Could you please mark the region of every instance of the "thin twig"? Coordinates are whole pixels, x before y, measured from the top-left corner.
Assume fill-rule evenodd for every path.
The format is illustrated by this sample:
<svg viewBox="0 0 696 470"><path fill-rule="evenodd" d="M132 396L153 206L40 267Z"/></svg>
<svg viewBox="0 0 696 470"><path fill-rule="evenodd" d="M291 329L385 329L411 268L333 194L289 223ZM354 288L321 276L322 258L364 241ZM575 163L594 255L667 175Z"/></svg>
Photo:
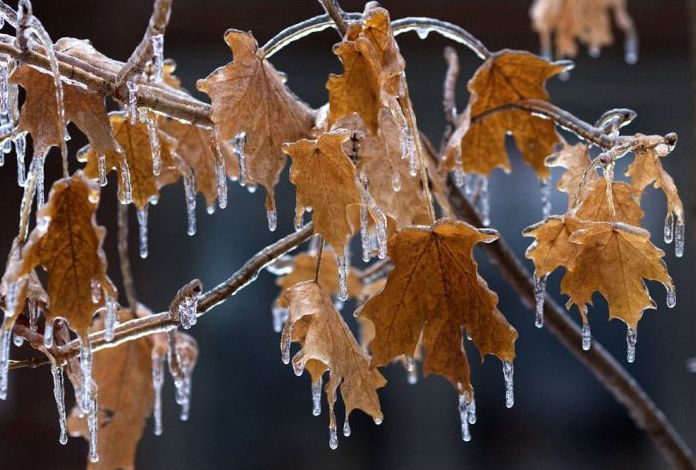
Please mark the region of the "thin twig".
<svg viewBox="0 0 696 470"><path fill-rule="evenodd" d="M456 88L460 70L459 58L455 48L448 46L444 50L444 57L447 63L447 69L443 87L443 107L446 120L446 127L441 139L440 149L443 151L447 142L457 125Z"/></svg>
<svg viewBox="0 0 696 470"><path fill-rule="evenodd" d="M163 35L170 18L172 0L155 0L153 6L153 11L151 16L145 33L139 44L134 50L128 60L123 66L116 77L116 88L121 87L130 76L142 74L145 65L152 56L153 52L152 42L152 38L157 35Z"/></svg>
<svg viewBox="0 0 696 470"><path fill-rule="evenodd" d="M317 260L315 268L315 272L314 281L318 283L319 279L320 272L324 247L325 242L323 237L320 235L318 236L319 240L318 245L319 246L317 254Z"/></svg>
<svg viewBox="0 0 696 470"><path fill-rule="evenodd" d="M341 34L341 36L344 36L348 28L348 26L344 18L344 14L342 10L338 4L337 0L319 0L319 1L333 22L335 23L338 30Z"/></svg>
<svg viewBox="0 0 696 470"><path fill-rule="evenodd" d="M122 204L118 204L118 251L119 261L128 308L133 310L137 308L137 298L129 257L129 232L128 205Z"/></svg>
<svg viewBox="0 0 696 470"><path fill-rule="evenodd" d="M309 239L313 232L313 224L309 223L300 230L285 237L266 247L251 258L236 272L226 280L214 288L202 294L198 302L198 317L202 316L252 282L263 268L281 256ZM178 326L178 319L173 318L168 311L126 321L117 326L114 331L114 339L108 342L104 337L104 330L97 331L89 335L90 343L94 351L115 347L126 342L158 333L168 332ZM63 363L79 354L79 342L74 340L58 348L55 355L57 361ZM34 367L50 363L47 357L40 360L33 358L28 360L12 361L10 365L11 369Z"/></svg>

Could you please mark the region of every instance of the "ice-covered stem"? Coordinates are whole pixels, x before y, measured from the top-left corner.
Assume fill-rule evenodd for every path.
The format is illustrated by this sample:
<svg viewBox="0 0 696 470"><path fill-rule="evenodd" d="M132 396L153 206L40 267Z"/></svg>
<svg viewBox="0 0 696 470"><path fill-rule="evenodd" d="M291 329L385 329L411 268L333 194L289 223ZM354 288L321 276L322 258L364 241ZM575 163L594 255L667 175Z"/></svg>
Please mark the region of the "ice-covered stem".
<svg viewBox="0 0 696 470"><path fill-rule="evenodd" d="M226 280L200 296L198 303L197 315L200 317L252 282L263 268L281 256L309 239L313 233L313 224L309 223L299 230L279 240L263 249L247 261L242 267ZM153 334L167 332L176 328L179 323L167 311L140 318L133 319L122 323L114 329L114 339L109 342L104 337L105 330L100 330L89 335L89 339L93 352L112 347ZM79 343L76 339L61 346L54 346L51 351L56 359L58 365L65 364L68 359L75 357L79 354ZM49 364L48 359L44 357L39 359L33 359L11 362L10 369L33 367Z"/></svg>
<svg viewBox="0 0 696 470"><path fill-rule="evenodd" d="M344 18L344 13L340 7L337 0L318 0L336 26L341 35L344 36L347 30L348 26Z"/></svg>
<svg viewBox="0 0 696 470"><path fill-rule="evenodd" d="M455 49L448 45L444 50L444 57L447 63L447 69L443 86L443 108L447 124L441 139L441 149L443 149L457 125L456 90L457 81L459 76L460 66L458 55Z"/></svg>
<svg viewBox="0 0 696 470"><path fill-rule="evenodd" d="M662 412L636 381L611 355L597 340L593 342L592 349L585 352L582 348L582 332L556 301L547 294L544 304L544 320L547 328L575 358L589 369L595 377L627 410L629 415L638 427L645 432L667 460L676 468L685 469L696 469L696 462L690 449ZM532 276L502 237L495 242L481 247L498 268L505 279L532 312L535 304L534 281ZM451 175L447 181L448 199L456 216L478 227L482 226L482 221L476 210L455 185ZM437 158L431 144L426 144L431 151L431 158Z"/></svg>
<svg viewBox="0 0 696 470"><path fill-rule="evenodd" d="M128 205L122 204L118 204L118 249L119 263L123 281L124 290L126 295L127 305L129 308L134 309L137 307L137 297L131 267L129 257L129 234Z"/></svg>
<svg viewBox="0 0 696 470"><path fill-rule="evenodd" d="M143 72L145 64L149 61L153 54L152 41L153 36L164 34L170 17L172 0L154 0L153 9L146 32L138 45L131 54L128 60L119 71L116 77L116 86L120 87L125 84L127 79L133 75L139 75Z"/></svg>

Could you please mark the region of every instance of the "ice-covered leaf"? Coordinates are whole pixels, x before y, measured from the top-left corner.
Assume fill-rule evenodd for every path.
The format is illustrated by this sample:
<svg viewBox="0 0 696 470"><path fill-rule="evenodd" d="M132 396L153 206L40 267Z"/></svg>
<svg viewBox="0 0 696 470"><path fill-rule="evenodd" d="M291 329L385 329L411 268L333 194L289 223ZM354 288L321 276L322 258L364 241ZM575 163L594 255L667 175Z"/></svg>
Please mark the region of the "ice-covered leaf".
<svg viewBox="0 0 696 470"><path fill-rule="evenodd" d="M109 151L105 153L105 169L107 173L113 170L117 171L119 176L118 181L119 198L122 202L130 199L138 209L142 209L154 198L159 197L159 188L166 182L174 180L171 176L167 176L167 172L178 171L170 151L176 144L175 140L163 132L157 131L160 149L161 166L162 170L159 177L153 173L153 157L147 125L139 121L134 124L130 124L128 117L115 111L109 115L110 122L115 137L122 151ZM95 148L90 147L88 151L79 157L82 161L86 161L85 176L95 179L99 177L99 155ZM130 198L126 197L130 189Z"/></svg>
<svg viewBox="0 0 696 470"><path fill-rule="evenodd" d="M277 279L276 284L282 289L279 294L279 298L292 286L301 282L314 279L316 271L317 258L316 254L305 252L293 257L292 262L291 271ZM337 268L335 261L335 256L331 248L326 246L322 252L322 261L320 265L318 282L322 289L329 295L338 295L339 291L338 275ZM347 283L348 293L350 297L360 297L362 288L358 274L354 269L347 270Z"/></svg>
<svg viewBox="0 0 696 470"><path fill-rule="evenodd" d="M603 177L588 184L588 188L582 191L583 198L579 203L574 214L577 218L588 221L601 221L610 222L614 221L639 226L644 214L639 204L640 192L625 182L612 181L612 199L610 204L607 194L607 182Z"/></svg>
<svg viewBox="0 0 696 470"><path fill-rule="evenodd" d="M27 300L34 302L40 301L47 302L48 297L34 269L28 276L24 276L18 280L14 279L16 273L22 260L22 245L18 236L13 241L11 249L6 263L5 272L0 280L0 296L4 301L4 327L10 328L16 319L24 310Z"/></svg>
<svg viewBox="0 0 696 470"><path fill-rule="evenodd" d="M351 24L342 42L333 47L342 63L345 72L341 75L331 74L326 86L329 92L329 100L330 108L328 120L330 128L338 120L355 112L359 114L371 132L376 133L379 127L379 117L381 109L389 106L389 98L401 94L400 82L405 66L392 32L389 15L386 9L367 4L362 20Z"/></svg>
<svg viewBox="0 0 696 470"><path fill-rule="evenodd" d="M312 208L315 233L321 234L338 254L342 253L352 232L347 213L348 206L362 203L356 175L356 168L344 151L343 144L350 136L350 131L338 130L323 134L316 140L303 139L293 143L284 145L283 149L291 158L290 180L296 187L296 211L299 215L307 208Z"/></svg>
<svg viewBox="0 0 696 470"><path fill-rule="evenodd" d="M26 99L21 109L18 126L20 132L28 132L32 137L35 154L43 154L52 146L61 147L61 131L59 127L58 110L55 92L55 84L53 76L23 63L15 69L10 78L11 82L21 85L26 91ZM64 82L63 86L65 119L74 123L88 138L91 146L101 153L114 150L116 146L107 115L104 99L104 95L78 86Z"/></svg>
<svg viewBox="0 0 696 470"><path fill-rule="evenodd" d="M98 416L99 430L98 445L99 463L88 463L88 469L134 469L136 450L153 407L153 389L151 373L151 345L148 338L142 338L96 352L93 359L93 378L98 388L99 411ZM67 425L71 436L81 436L88 440L89 434L85 418L79 418L79 407L74 407ZM122 320L128 320L134 317L129 310L121 310L119 313Z"/></svg>
<svg viewBox="0 0 696 470"><path fill-rule="evenodd" d="M290 341L300 342L301 349L292 359L294 369L300 372L306 368L310 371L313 383L317 383L325 372L329 370L330 378L325 387L330 410L330 426L335 434L336 422L333 410L339 388L345 408L346 420L354 409L359 409L370 415L377 423L383 420L377 390L385 385L386 381L377 369L370 369L370 358L362 349L337 310L319 285L313 281L306 281L295 285L286 291L281 300L281 305L289 310L288 320L283 330L281 345L284 360L289 359Z"/></svg>
<svg viewBox="0 0 696 470"><path fill-rule="evenodd" d="M577 192L581 186L586 185L599 178L596 171L592 171L588 172L591 162L589 154L589 145L582 143L571 145L563 142L560 150L546 158L546 166L551 167L560 167L566 169L559 179L556 186L558 190L567 194L569 199L568 204L569 208L572 207L577 196Z"/></svg>
<svg viewBox="0 0 696 470"><path fill-rule="evenodd" d="M46 312L47 320L51 321L59 317L65 319L72 330L82 337L86 335L94 314L104 303L104 294L95 300L93 285L110 298L116 298L116 290L106 273L106 258L101 246L107 230L97 224L95 214L99 200L99 188L96 183L87 179L79 171L71 177L58 180L53 184L48 201L37 213L37 225L32 231L22 250L22 257L11 277L16 280L31 275L37 266L41 266L47 273L50 310Z"/></svg>
<svg viewBox="0 0 696 470"><path fill-rule="evenodd" d="M472 256L473 247L480 242L488 243L496 240L497 234L488 230L479 230L464 222L443 218L432 226L408 226L389 240L389 252L395 266L388 278L383 290L368 300L358 313L374 323L376 334L370 346L374 365L383 365L402 355L414 357L422 333L425 352L424 372L442 375L456 387L460 395L466 393L473 398L468 359L462 346L463 330L473 340L481 355L492 354L506 362L512 362L515 356L514 343L518 334L497 308L498 296L490 290L477 271L477 264Z"/></svg>
<svg viewBox="0 0 696 470"><path fill-rule="evenodd" d="M248 184L262 184L267 192L266 209L274 210L274 188L285 165L286 158L281 149L282 144L309 136L313 123L312 111L285 86L283 77L264 57L264 52L258 48L256 41L250 33L229 29L225 35L225 40L231 49L234 57L233 62L217 69L204 79L198 81L197 88L210 96L212 103L212 119L215 124L215 130L218 141L229 141L242 133L246 133L246 142L242 151L246 155L240 171L246 175Z"/></svg>
<svg viewBox="0 0 696 470"><path fill-rule="evenodd" d="M516 145L525 160L535 171L540 179L547 179L550 171L544 164L544 159L553 152L553 148L559 139L553 121L536 116L524 111L511 109L502 111L492 111L523 99L549 100L545 86L546 80L565 70L565 65L552 63L530 53L521 51L504 50L491 55L477 71L467 86L471 94L468 112L471 117L471 123L461 139L461 159L464 171L478 173L482 175L488 174L498 166L508 171L511 169L505 145L505 135L510 132L515 139ZM454 170L454 159L450 159L448 169ZM463 125L469 124L465 119Z"/></svg>
<svg viewBox="0 0 696 470"><path fill-rule="evenodd" d="M671 292L674 287L662 259L665 254L651 243L649 232L640 228L619 222L584 222L567 217L551 219L525 230L525 235L535 237L536 241L527 252L527 257L533 260L538 274L546 274L561 266L567 269L561 283L561 291L570 297L567 306L576 305L582 311L592 303L592 293L599 292L607 300L610 318L619 318L635 331L644 310L656 307L643 280L652 280L660 282Z"/></svg>

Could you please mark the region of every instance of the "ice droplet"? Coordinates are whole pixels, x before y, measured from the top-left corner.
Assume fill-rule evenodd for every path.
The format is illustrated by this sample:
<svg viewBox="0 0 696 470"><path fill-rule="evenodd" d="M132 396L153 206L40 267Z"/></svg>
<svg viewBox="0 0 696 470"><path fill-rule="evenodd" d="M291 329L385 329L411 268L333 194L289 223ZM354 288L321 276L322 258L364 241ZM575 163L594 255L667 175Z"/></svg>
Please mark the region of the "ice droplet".
<svg viewBox="0 0 696 470"><path fill-rule="evenodd" d="M14 335L13 338L13 343L16 347L20 347L22 346L24 342L24 338L23 337L18 335Z"/></svg>
<svg viewBox="0 0 696 470"><path fill-rule="evenodd" d="M345 437L349 437L351 434L351 430L349 422L349 418L347 415L344 422L343 431L344 438Z"/></svg>
<svg viewBox="0 0 696 470"><path fill-rule="evenodd" d="M191 169L189 168L183 176L185 199L187 214L187 234L191 236L195 235L197 229L196 224L196 184L195 175Z"/></svg>
<svg viewBox="0 0 696 470"><path fill-rule="evenodd" d="M139 254L142 259L148 258L148 229L147 224L148 220L148 204L146 203L142 209L137 209L137 217L139 225Z"/></svg>
<svg viewBox="0 0 696 470"><path fill-rule="evenodd" d="M53 391L58 413L60 433L59 440L60 444L64 445L67 444L67 432L66 411L64 397L64 389L63 368L52 363L51 369L53 380Z"/></svg>
<svg viewBox="0 0 696 470"><path fill-rule="evenodd" d="M414 385L417 383L418 379L417 370L414 358L410 356L406 356L406 360L407 380L409 384Z"/></svg>
<svg viewBox="0 0 696 470"><path fill-rule="evenodd" d="M666 214L664 225L664 243L668 244L672 243L674 236L674 217L671 211Z"/></svg>
<svg viewBox="0 0 696 470"><path fill-rule="evenodd" d="M126 83L128 94L128 112L131 125L135 125L138 117L137 100L138 84L131 80L128 80Z"/></svg>
<svg viewBox="0 0 696 470"><path fill-rule="evenodd" d="M468 405L468 420L470 425L471 425L475 424L477 420L476 409L476 403L474 398Z"/></svg>
<svg viewBox="0 0 696 470"><path fill-rule="evenodd" d="M675 229L675 257L682 257L684 253L685 235L685 224L682 216L677 216L676 224Z"/></svg>
<svg viewBox="0 0 696 470"><path fill-rule="evenodd" d="M416 32L419 38L419 39L423 40L427 39L428 36L430 31L430 28L426 27L418 27L420 28L416 28Z"/></svg>
<svg viewBox="0 0 696 470"><path fill-rule="evenodd" d="M54 326L52 321L47 320L45 326L43 338L43 343L46 348L51 348L53 345L53 330Z"/></svg>
<svg viewBox="0 0 696 470"><path fill-rule="evenodd" d="M465 442L469 442L471 439L469 416L469 407L466 394L460 394L459 397L458 408L460 416L461 429L462 439Z"/></svg>
<svg viewBox="0 0 696 470"><path fill-rule="evenodd" d="M535 281L534 292L536 305L536 309L535 326L538 328L542 328L543 326L544 304L546 291L547 275L543 275L539 277L536 276L534 277Z"/></svg>
<svg viewBox="0 0 696 470"><path fill-rule="evenodd" d="M513 362L503 361L503 369L505 384L505 403L507 408L512 408L514 404L514 394L513 375L514 371Z"/></svg>
<svg viewBox="0 0 696 470"><path fill-rule="evenodd" d="M92 349L88 337L79 337L79 356L80 368L82 376L82 385L78 399L80 407L84 413L89 413L91 408L92 400Z"/></svg>
<svg viewBox="0 0 696 470"><path fill-rule="evenodd" d="M10 354L10 346L12 334L11 328L4 326L0 330L0 400L5 400L7 397Z"/></svg>
<svg viewBox="0 0 696 470"><path fill-rule="evenodd" d="M593 58L597 58L600 57L601 53L601 49L600 48L596 46L593 46L588 49L589 56Z"/></svg>
<svg viewBox="0 0 696 470"><path fill-rule="evenodd" d="M106 310L104 320L105 329L104 338L107 341L112 341L115 333L115 329L119 323L118 315L117 302L107 296L105 299L105 306Z"/></svg>
<svg viewBox="0 0 696 470"><path fill-rule="evenodd" d="M639 54L638 51L638 40L635 36L633 37L627 37L625 41L625 51L624 56L626 63L632 65L637 63Z"/></svg>
<svg viewBox="0 0 696 470"><path fill-rule="evenodd" d="M248 174L246 162L246 156L244 151L246 140L246 132L241 132L235 136L232 140L233 154L237 157L239 165L239 184L242 186L246 186L248 179Z"/></svg>
<svg viewBox="0 0 696 470"><path fill-rule="evenodd" d="M668 308L674 308L676 305L676 292L674 288L675 287L667 287L666 302Z"/></svg>
<svg viewBox="0 0 696 470"><path fill-rule="evenodd" d="M152 44L153 54L152 60L154 68L154 77L155 81L161 81L163 76L163 34L157 34L152 36L151 40Z"/></svg>
<svg viewBox="0 0 696 470"><path fill-rule="evenodd" d="M161 172L161 148L159 136L159 132L156 120L150 113L144 114L147 128L152 160L152 171L155 176L159 176Z"/></svg>
<svg viewBox="0 0 696 470"><path fill-rule="evenodd" d="M98 171L99 185L103 187L107 185L106 157L103 153L98 156Z"/></svg>
<svg viewBox="0 0 696 470"><path fill-rule="evenodd" d="M178 311L178 315L183 329L188 330L197 323L197 314L198 300L200 296L200 291L191 291L180 300L176 307Z"/></svg>
<svg viewBox="0 0 696 470"><path fill-rule="evenodd" d="M395 171L392 175L392 189L395 193L400 191L402 186L401 181L401 177L399 173Z"/></svg>
<svg viewBox="0 0 696 470"><path fill-rule="evenodd" d="M313 416L319 416L321 413L321 401L323 380L321 377L317 380L318 381L311 384L312 403L313 405L312 412Z"/></svg>
<svg viewBox="0 0 696 470"><path fill-rule="evenodd" d="M369 262L370 258L370 237L369 232L368 209L364 204L360 206L360 230L362 253L362 258L364 262Z"/></svg>
<svg viewBox="0 0 696 470"><path fill-rule="evenodd" d="M274 304L272 308L273 322L273 328L276 333L280 333L282 330L284 324L288 317L289 313L287 309L278 305Z"/></svg>
<svg viewBox="0 0 696 470"><path fill-rule="evenodd" d="M92 303L97 304L100 302L101 298L101 286L98 280L92 278L91 283L91 299Z"/></svg>
<svg viewBox="0 0 696 470"><path fill-rule="evenodd" d="M24 187L26 182L25 167L26 139L26 133L23 132L16 136L14 140L17 162L17 182L20 187Z"/></svg>
<svg viewBox="0 0 696 470"><path fill-rule="evenodd" d="M632 364L635 360L636 349L637 337L637 330L631 329L633 328L628 327L626 336L627 346L627 362Z"/></svg>
<svg viewBox="0 0 696 470"><path fill-rule="evenodd" d="M277 226L277 214L275 209L270 209L266 211L267 217L269 231L273 232L276 230Z"/></svg>
<svg viewBox="0 0 696 470"><path fill-rule="evenodd" d="M338 299L344 301L348 299L347 278L347 260L345 255L336 255L338 274L339 288Z"/></svg>
<svg viewBox="0 0 696 470"><path fill-rule="evenodd" d="M552 211L551 192L552 187L551 184L550 179L545 179L541 181L540 189L541 195L542 215L544 219L550 216Z"/></svg>
<svg viewBox="0 0 696 470"><path fill-rule="evenodd" d="M591 346L591 332L589 322L586 314L582 316L582 350L586 351L590 350Z"/></svg>
<svg viewBox="0 0 696 470"><path fill-rule="evenodd" d="M157 436L161 435L163 431L162 420L162 390L164 379L165 356L161 354L153 354L152 359L152 377L154 393L154 403L153 407L154 425L154 434Z"/></svg>

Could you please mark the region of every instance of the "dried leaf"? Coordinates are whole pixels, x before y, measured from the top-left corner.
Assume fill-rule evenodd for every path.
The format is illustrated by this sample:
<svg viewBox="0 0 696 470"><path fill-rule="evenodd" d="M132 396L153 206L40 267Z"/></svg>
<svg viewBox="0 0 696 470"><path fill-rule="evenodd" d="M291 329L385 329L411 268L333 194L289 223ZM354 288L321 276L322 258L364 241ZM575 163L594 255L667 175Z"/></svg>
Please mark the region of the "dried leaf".
<svg viewBox="0 0 696 470"><path fill-rule="evenodd" d="M347 215L347 207L353 204L362 204L357 180L355 167L343 149L343 144L351 134L343 129L323 134L316 140L303 139L283 146L283 150L293 159L290 171L290 180L296 187L296 214L301 215L306 208L313 208L314 232L322 235L325 239L337 252L341 254L353 231Z"/></svg>
<svg viewBox="0 0 696 470"><path fill-rule="evenodd" d="M142 209L154 198L159 198L159 188L169 182L174 181L179 178L166 174L171 171L178 172L176 165L171 153L176 144L175 140L163 132L158 131L162 172L158 178L153 173L153 159L147 125L139 121L131 125L128 118L121 113L110 113L109 116L114 135L123 152L109 151L105 153L105 165L107 173L115 169L119 173L118 184L119 199L124 202L126 190L124 182L124 177L129 176L133 203L138 209ZM86 161L85 176L92 178L98 178L98 153L91 146L86 153L78 156L81 161ZM124 168L128 169L127 173Z"/></svg>
<svg viewBox="0 0 696 470"><path fill-rule="evenodd" d="M467 86L471 94L468 111L471 117L471 124L461 140L461 157L464 171L487 174L497 167L510 171L510 165L505 146L505 136L509 131L514 136L517 147L524 159L535 171L540 179L549 178L549 170L544 164L545 158L553 152L553 148L559 139L553 121L535 116L525 111L511 109L502 111L493 111L499 108L524 99L548 100L548 94L544 87L546 80L565 70L565 65L549 62L530 53L519 51L503 50L492 55L478 70ZM450 158L448 169L454 170L454 161Z"/></svg>
<svg viewBox="0 0 696 470"><path fill-rule="evenodd" d="M92 283L96 283L100 292L113 299L117 296L115 288L106 274L106 260L102 245L106 232L104 227L97 225L95 215L99 199L99 188L97 184L88 180L79 171L71 177L59 180L54 183L47 202L37 213L37 223L23 249L21 261L12 277L17 280L31 274L38 265L42 266L48 275L48 290L50 301L50 312L46 312L48 322L60 317L67 321L71 329L81 336L85 336L92 323L93 314L104 305L103 296L94 302Z"/></svg>
<svg viewBox="0 0 696 470"><path fill-rule="evenodd" d="M378 397L377 390L386 384L384 377L375 369L369 369L370 360L368 355L362 350L338 311L319 285L312 281L307 281L295 285L286 291L281 300L281 305L289 310L289 316L284 328L281 343L289 351L290 340L299 342L302 348L292 359L294 370L303 370L307 364L313 383L317 383L323 373L328 370L330 374L330 379L325 387L330 410L330 425L334 430L336 426L333 410L339 387L345 407L346 421L353 409L360 409L379 422L383 419Z"/></svg>
<svg viewBox="0 0 696 470"><path fill-rule="evenodd" d="M377 333L370 347L373 357L372 365L383 365L402 355L414 357L421 332L426 353L424 372L439 374L451 381L460 394L467 393L473 398L469 367L466 354L462 347L462 327L473 340L481 355L493 354L503 361L512 361L515 355L514 344L518 334L497 309L498 297L477 273L477 264L472 257L474 244L494 241L498 235L488 230L478 230L467 223L450 219L443 219L430 226L407 227L389 240L389 252L395 266L381 292L368 300L358 313L374 323Z"/></svg>
<svg viewBox="0 0 696 470"><path fill-rule="evenodd" d="M304 281L313 280L315 276L317 260L316 254L306 252L293 256L291 271L287 274L280 277L276 280L276 284L281 288L278 298L281 298L286 291L294 285ZM338 274L333 251L329 247L325 247L322 253L318 282L324 292L330 295L336 295L339 293ZM361 283L357 272L353 269L348 269L347 274L347 283L348 293L350 297L360 297L362 289Z"/></svg>
<svg viewBox="0 0 696 470"><path fill-rule="evenodd" d="M576 198L576 194L582 185L586 185L600 178L594 170L585 175L591 163L591 159L589 155L589 145L581 143L570 145L564 141L560 150L546 158L545 163L547 167L560 167L566 169L557 182L557 190L567 193L569 200L567 205L571 208ZM588 181L583 182L584 176Z"/></svg>
<svg viewBox="0 0 696 470"><path fill-rule="evenodd" d="M640 192L625 182L612 182L612 200L615 213L612 213L611 206L607 197L607 181L602 177L591 183L584 193L584 198L577 207L575 214L577 218L589 221L602 221L609 222L616 221L639 226L644 214L639 204Z"/></svg>
<svg viewBox="0 0 696 470"><path fill-rule="evenodd" d="M274 189L287 160L281 149L281 145L310 135L313 122L312 111L284 86L284 79L264 57L264 51L259 49L254 37L249 33L231 29L226 32L225 40L231 49L234 57L233 62L217 69L206 78L198 81L197 88L210 96L212 101L212 119L215 124L215 130L218 141L228 141L243 132L247 133L245 149L248 184L262 184L267 191L266 208L270 210L274 208Z"/></svg>
<svg viewBox="0 0 696 470"><path fill-rule="evenodd" d="M4 310L4 321L2 324L3 328L10 329L16 319L24 310L27 300L36 302L38 301L47 302L48 297L34 269L28 276L23 276L20 280L15 280L14 276L17 271L22 260L22 246L20 238L16 237L13 241L6 265L5 272L0 280L0 295L4 300L4 304L2 310Z"/></svg>
<svg viewBox="0 0 696 470"><path fill-rule="evenodd" d="M100 457L99 463L88 463L88 469L134 469L137 445L141 438L148 418L153 410L153 395L151 355L151 344L147 337L122 344L116 347L98 351L94 354L93 379L98 387L99 425L98 453ZM81 436L88 440L89 436L85 418L79 418L79 408L74 407L67 425L72 436ZM128 320L134 317L129 310L120 310L119 314L122 320Z"/></svg>
<svg viewBox="0 0 696 470"><path fill-rule="evenodd" d="M21 109L18 126L19 132L29 132L32 137L35 154L41 155L46 153L51 146L61 147L61 133L58 127L58 111L55 94L55 85L53 76L23 63L14 70L9 81L20 85L26 90L26 99ZM101 153L114 150L116 146L107 115L104 100L104 95L82 88L77 85L63 82L65 120L73 122L88 138L91 146Z"/></svg>

